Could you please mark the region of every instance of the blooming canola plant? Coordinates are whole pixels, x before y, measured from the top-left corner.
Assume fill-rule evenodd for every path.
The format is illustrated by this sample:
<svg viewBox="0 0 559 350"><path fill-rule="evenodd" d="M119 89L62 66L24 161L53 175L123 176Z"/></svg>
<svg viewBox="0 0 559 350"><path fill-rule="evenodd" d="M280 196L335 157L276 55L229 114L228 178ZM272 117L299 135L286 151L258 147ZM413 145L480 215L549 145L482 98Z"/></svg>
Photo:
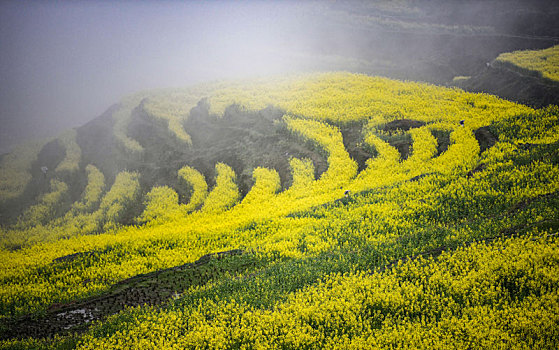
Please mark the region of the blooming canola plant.
<svg viewBox="0 0 559 350"><path fill-rule="evenodd" d="M434 348L490 347L498 343L505 347L552 348L558 345L559 246L557 241L559 108L535 109L487 95L425 84L347 73L320 73L277 78L207 84L191 88L145 92L126 99L114 115L114 137L130 155L148 151L126 133L133 108L142 108L151 119L166 120L170 137L191 148L193 130L182 128L192 108L205 97L211 115L221 116L231 104L252 112L273 106L284 112L276 125L303 142L308 142L325 155L329 167L316 178L312 160L288 156L293 183L283 190L277 170L258 166L252 173L254 184L245 196L241 196L231 164L216 163L215 185L210 186L198 169L185 165L176 174L191 189L190 203L180 203L176 187L156 186L143 196L140 186L141 173L121 170L110 188L105 188L105 177L93 164L85 165L88 180L80 200L58 216L51 213L68 190L62 176L50 182L50 191L28 208L13 227L2 228L0 258L0 320L48 311L53 304L82 300L110 291L111 286L130 277L193 262L208 253L239 249L256 259L244 272L229 274L176 292L177 297L164 305L127 308L72 338L78 348L375 348L416 346ZM372 155L361 169L345 147L342 128L359 124L363 145ZM392 143L385 126L400 120L417 122L418 127L396 131L396 137L409 137L412 146L406 158ZM66 133L59 141L69 150L58 172L78 171L81 154L73 133ZM128 205L143 199L145 206L135 225L121 224ZM53 339L3 339L3 346L64 343L64 336ZM475 133L489 127L496 136L492 145L481 145ZM2 171L25 174L27 167L8 160L2 162ZM22 186L20 177L2 186L2 192L12 196ZM443 150L441 134L448 135L449 143ZM77 253L77 260L54 260ZM227 258L216 267L226 271Z"/></svg>

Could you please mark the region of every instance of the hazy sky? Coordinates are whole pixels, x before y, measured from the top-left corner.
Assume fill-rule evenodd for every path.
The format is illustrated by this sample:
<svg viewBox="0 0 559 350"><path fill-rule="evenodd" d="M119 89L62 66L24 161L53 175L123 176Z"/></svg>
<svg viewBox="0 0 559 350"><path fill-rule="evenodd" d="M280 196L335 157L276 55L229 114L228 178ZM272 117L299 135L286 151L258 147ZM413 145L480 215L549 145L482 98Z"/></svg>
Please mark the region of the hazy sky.
<svg viewBox="0 0 559 350"><path fill-rule="evenodd" d="M394 66L402 71L394 76L420 80L431 75L442 81L454 75L469 75L499 53L497 49L508 50L539 47L547 44L541 41L517 40L486 42L483 35L473 39L466 36L418 35L399 34L383 27L384 20L391 21L396 13L406 26L409 16L406 12L400 13L399 2L373 3L366 0L350 3L342 1L183 1L18 1L2 0L0 4L0 154L9 150L10 146L30 138L54 136L71 127L77 127L98 116L123 97L140 90L190 85L201 81L275 74L303 69L346 69L362 71L362 59L366 59L366 65L374 64L373 74L394 74ZM418 21L425 17L427 32L436 30L438 23L486 25L496 25L503 30L533 35L538 27L544 34L559 32L555 19L559 7L551 0L447 2L443 0L424 0L425 9L417 17ZM344 9L358 17L378 10L386 15L371 28L354 23L353 17L331 17L330 6L334 11ZM428 27L432 20L436 29Z"/></svg>
<svg viewBox="0 0 559 350"><path fill-rule="evenodd" d="M149 2L75 1L61 2L39 1L1 1L0 6L0 152L8 151L8 146L31 137L52 136L69 127L79 126L99 115L122 97L139 90L164 87L189 85L203 80L275 73L291 68L277 56L285 48L292 48L301 28L296 24L305 22L293 3L243 2Z"/></svg>

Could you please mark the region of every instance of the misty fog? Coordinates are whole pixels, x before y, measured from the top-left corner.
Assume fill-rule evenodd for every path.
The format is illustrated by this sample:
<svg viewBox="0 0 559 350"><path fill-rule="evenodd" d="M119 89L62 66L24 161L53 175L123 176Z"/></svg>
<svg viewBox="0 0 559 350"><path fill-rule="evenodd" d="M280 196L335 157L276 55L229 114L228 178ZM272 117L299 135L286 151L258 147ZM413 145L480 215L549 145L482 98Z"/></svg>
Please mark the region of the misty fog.
<svg viewBox="0 0 559 350"><path fill-rule="evenodd" d="M140 90L188 85L209 80L270 75L299 71L340 69L443 84L455 75L472 75L500 52L513 49L547 47L557 42L557 38L542 37L536 24L517 26L532 17L547 20L557 12L557 5L550 7L551 1L515 1L506 7L519 16L499 13L504 1L447 2L446 7L437 7L445 1L409 1L412 10L401 11L397 2L376 1L282 2L247 1L183 2L141 2L79 1L73 2L5 1L0 3L0 153L7 152L14 145L30 138L53 136L65 129L79 126L99 115L122 97ZM480 26L480 35L464 34L469 25ZM495 44L503 33L514 39ZM406 21L408 27L401 29L393 19ZM436 18L439 24L432 28L428 24ZM550 33L559 37L559 30Z"/></svg>

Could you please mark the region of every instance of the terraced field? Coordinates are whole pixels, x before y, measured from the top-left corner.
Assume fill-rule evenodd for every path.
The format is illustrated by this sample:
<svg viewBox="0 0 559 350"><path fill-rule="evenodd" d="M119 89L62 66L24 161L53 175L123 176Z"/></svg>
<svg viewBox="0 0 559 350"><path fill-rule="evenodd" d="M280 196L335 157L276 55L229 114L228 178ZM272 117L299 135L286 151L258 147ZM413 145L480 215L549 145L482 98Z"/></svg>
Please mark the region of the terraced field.
<svg viewBox="0 0 559 350"><path fill-rule="evenodd" d="M508 65L514 69L547 79L553 82L559 83L559 46L554 46L547 49L541 50L531 50L517 51L509 53L503 53L497 58L497 62L501 64Z"/></svg>
<svg viewBox="0 0 559 350"><path fill-rule="evenodd" d="M2 172L25 174L6 183L1 208L24 208L20 211L3 209L9 224L2 227L0 258L0 336L2 347L105 348L354 348L386 347L473 348L499 346L506 348L556 348L559 344L558 325L559 254L557 237L559 198L559 109L555 106L536 109L488 95L424 84L346 73L323 73L267 79L215 83L190 88L138 93L110 109L105 116L44 146L23 164L8 156L2 159Z"/></svg>

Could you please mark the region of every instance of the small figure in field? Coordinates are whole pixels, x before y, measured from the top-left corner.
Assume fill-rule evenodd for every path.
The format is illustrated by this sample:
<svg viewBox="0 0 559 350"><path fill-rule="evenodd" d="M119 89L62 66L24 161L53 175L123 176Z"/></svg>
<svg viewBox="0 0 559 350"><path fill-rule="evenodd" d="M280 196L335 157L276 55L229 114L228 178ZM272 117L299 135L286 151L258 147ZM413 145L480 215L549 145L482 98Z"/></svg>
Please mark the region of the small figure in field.
<svg viewBox="0 0 559 350"><path fill-rule="evenodd" d="M350 190L346 190L344 193L345 197L348 197L350 193Z"/></svg>
<svg viewBox="0 0 559 350"><path fill-rule="evenodd" d="M462 126L463 128L465 120L460 120L459 122L460 126Z"/></svg>
<svg viewBox="0 0 559 350"><path fill-rule="evenodd" d="M42 166L41 169L42 173L44 174L44 178L48 177L47 176L48 168L46 166Z"/></svg>

